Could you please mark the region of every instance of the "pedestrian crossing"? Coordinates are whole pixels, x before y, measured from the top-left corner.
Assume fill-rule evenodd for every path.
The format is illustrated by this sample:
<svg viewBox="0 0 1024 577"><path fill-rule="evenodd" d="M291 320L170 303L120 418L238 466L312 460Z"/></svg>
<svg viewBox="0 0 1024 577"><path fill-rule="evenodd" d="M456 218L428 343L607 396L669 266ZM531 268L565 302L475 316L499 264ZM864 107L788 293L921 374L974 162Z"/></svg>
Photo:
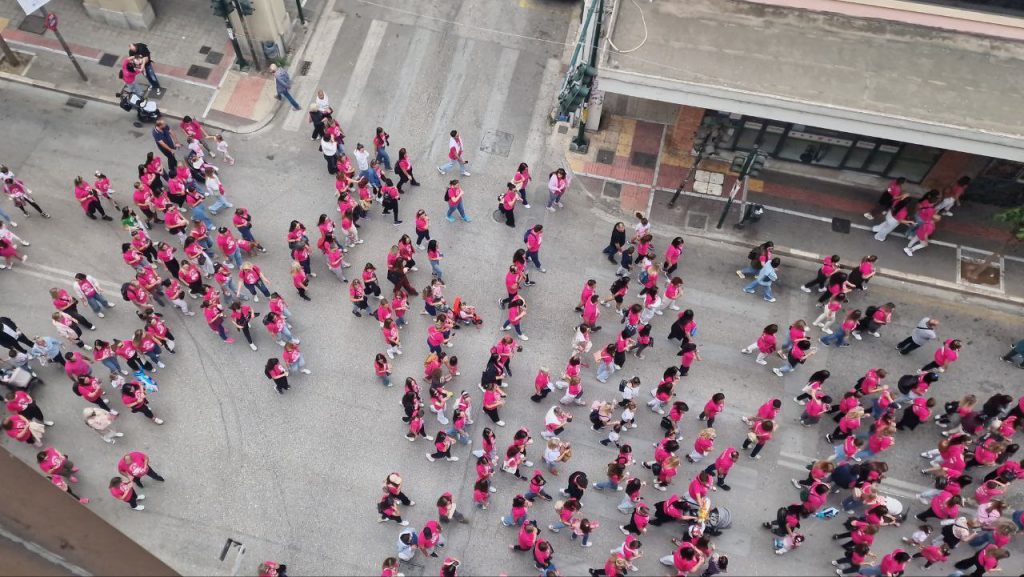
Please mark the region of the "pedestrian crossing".
<svg viewBox="0 0 1024 577"><path fill-rule="evenodd" d="M367 147L375 126L382 126L391 134L394 147L407 147L414 166L423 171L426 166L439 163L446 157L449 130L458 129L462 134L471 171L478 172L498 167L502 174L513 171L526 154L536 175L554 168L533 166L541 157L551 127L547 121L561 75L560 44L555 43L537 48L509 36L486 34L471 26L473 13L461 8L447 20L425 18L418 21L403 12L383 12L371 18L333 14L317 28L305 58L313 63L307 76L298 78L297 98L303 106L312 101L317 86L327 88L336 116L347 136L346 151L360 141ZM290 133L306 127L306 111L288 112L279 126ZM526 28L518 22L506 29L515 31ZM489 146L496 138L501 146Z"/></svg>

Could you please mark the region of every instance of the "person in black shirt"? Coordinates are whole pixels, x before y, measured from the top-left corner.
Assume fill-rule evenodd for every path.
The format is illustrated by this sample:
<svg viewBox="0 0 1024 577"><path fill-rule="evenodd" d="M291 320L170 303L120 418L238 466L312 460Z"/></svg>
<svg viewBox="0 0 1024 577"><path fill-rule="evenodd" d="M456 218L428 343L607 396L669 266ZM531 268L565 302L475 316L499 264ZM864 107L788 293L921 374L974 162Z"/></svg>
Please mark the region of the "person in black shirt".
<svg viewBox="0 0 1024 577"><path fill-rule="evenodd" d="M129 55L140 59L143 65L143 69L146 77L150 85L155 91L158 96L163 94L164 90L161 86L159 80L156 75L153 66L151 52L146 44L137 42L129 45Z"/></svg>

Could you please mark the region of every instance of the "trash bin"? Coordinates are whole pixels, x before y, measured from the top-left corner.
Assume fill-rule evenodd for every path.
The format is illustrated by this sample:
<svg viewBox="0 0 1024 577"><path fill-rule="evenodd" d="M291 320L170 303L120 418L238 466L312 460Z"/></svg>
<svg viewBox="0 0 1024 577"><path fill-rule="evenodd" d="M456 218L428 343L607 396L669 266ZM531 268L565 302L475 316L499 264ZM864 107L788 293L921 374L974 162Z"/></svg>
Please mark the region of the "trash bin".
<svg viewBox="0 0 1024 577"><path fill-rule="evenodd" d="M280 51L278 45L273 41L262 41L262 48L265 58L269 61L277 60L280 56Z"/></svg>

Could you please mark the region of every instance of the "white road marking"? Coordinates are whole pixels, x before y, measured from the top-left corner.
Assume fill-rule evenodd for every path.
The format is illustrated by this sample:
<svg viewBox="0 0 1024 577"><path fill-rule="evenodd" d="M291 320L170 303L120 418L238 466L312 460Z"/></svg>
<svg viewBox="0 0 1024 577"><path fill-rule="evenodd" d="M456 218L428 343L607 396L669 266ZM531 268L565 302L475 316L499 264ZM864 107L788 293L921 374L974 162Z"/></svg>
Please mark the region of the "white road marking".
<svg viewBox="0 0 1024 577"><path fill-rule="evenodd" d="M551 102L545 97L555 94L555 85L559 83L561 79L560 69L561 63L559 59L549 58L546 62L539 89L539 95L532 114L524 152L524 159L532 169L534 173L534 183L544 183L543 175L549 172L546 167L542 167L538 165L541 153L545 146L545 142L551 132L549 114L551 107ZM545 188L540 186L541 194Z"/></svg>
<svg viewBox="0 0 1024 577"><path fill-rule="evenodd" d="M505 103L510 91L514 89L512 85L515 68L520 51L507 47L502 49L498 63L494 70L490 93L488 97L487 105L480 123L480 137L483 138L488 132L498 130L500 126L505 107ZM491 154L483 153L478 147L476 151L466 151L470 158L475 158L474 169L483 173L487 167L492 157ZM506 162L513 159L505 159Z"/></svg>
<svg viewBox="0 0 1024 577"><path fill-rule="evenodd" d="M432 140L432 145L426 152L428 157L440 160L447 159L447 155L449 138L448 133L450 129L460 129L450 125L451 120L455 115L458 102L457 98L465 79L469 56L475 50L476 42L459 37L456 42L443 95L437 109L429 136Z"/></svg>
<svg viewBox="0 0 1024 577"><path fill-rule="evenodd" d="M381 46L388 23L380 20L374 20L371 24L346 89L345 95L340 105L335 110L343 131L350 126L355 110L363 93L372 70L376 55Z"/></svg>
<svg viewBox="0 0 1024 577"><path fill-rule="evenodd" d="M332 49L341 30L346 15L332 11L327 14L315 33L303 58L312 63L307 74L296 78L297 89L295 95L296 100L302 105L307 105L314 100L316 89L323 75ZM304 106L300 111L290 110L286 115L282 125L283 130L295 132L303 125L308 112Z"/></svg>

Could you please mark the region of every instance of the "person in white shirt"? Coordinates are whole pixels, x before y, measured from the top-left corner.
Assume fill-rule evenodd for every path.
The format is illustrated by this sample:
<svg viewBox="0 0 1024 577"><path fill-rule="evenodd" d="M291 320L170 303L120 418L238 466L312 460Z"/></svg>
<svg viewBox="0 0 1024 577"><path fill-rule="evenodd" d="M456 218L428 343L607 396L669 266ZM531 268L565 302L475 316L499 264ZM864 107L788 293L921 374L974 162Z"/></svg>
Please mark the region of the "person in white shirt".
<svg viewBox="0 0 1024 577"><path fill-rule="evenodd" d="M463 159L463 145L460 134L457 130L451 130L450 135L449 149L448 156L449 160L444 164L437 167L442 176L457 165L462 176L467 177L471 175L467 170L466 166L470 161Z"/></svg>
<svg viewBox="0 0 1024 577"><path fill-rule="evenodd" d="M332 175L337 174L337 156L338 150L337 143L330 134L325 134L321 139L320 149L327 163L328 173Z"/></svg>
<svg viewBox="0 0 1024 577"><path fill-rule="evenodd" d="M316 91L315 102L316 108L320 113L329 114L333 111L330 106L329 99L324 90L321 88Z"/></svg>

